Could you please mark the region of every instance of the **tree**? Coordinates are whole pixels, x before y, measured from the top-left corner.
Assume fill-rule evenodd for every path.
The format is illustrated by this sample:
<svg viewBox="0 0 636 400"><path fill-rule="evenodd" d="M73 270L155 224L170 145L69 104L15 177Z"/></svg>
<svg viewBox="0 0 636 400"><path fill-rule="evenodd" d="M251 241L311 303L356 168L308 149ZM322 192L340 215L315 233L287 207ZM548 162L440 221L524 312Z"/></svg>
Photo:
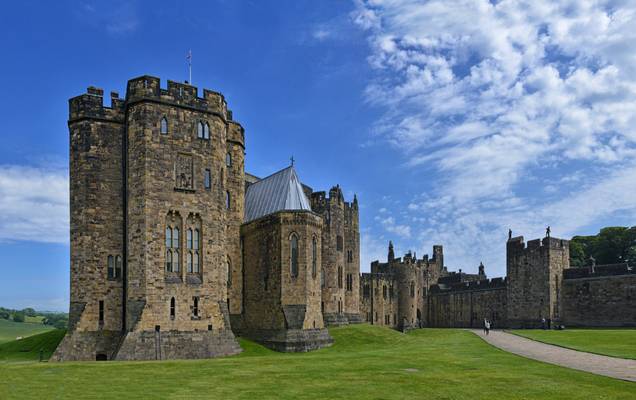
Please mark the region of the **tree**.
<svg viewBox="0 0 636 400"><path fill-rule="evenodd" d="M13 321L16 322L24 322L25 320L25 318L24 313L20 312L15 312L13 315Z"/></svg>
<svg viewBox="0 0 636 400"><path fill-rule="evenodd" d="M636 226L631 228L623 227L610 227L602 228L597 235L587 236L577 236L573 237L570 243L570 265L574 267L580 267L589 265L590 261L590 257L594 257L598 264L611 264L622 263L628 261L632 263L636 262Z"/></svg>
<svg viewBox="0 0 636 400"><path fill-rule="evenodd" d="M25 308L25 309L21 311L27 316L31 317L35 317L36 315L36 311L32 308Z"/></svg>
<svg viewBox="0 0 636 400"><path fill-rule="evenodd" d="M7 310L1 309L0 312L0 319L9 319L11 315L10 314Z"/></svg>

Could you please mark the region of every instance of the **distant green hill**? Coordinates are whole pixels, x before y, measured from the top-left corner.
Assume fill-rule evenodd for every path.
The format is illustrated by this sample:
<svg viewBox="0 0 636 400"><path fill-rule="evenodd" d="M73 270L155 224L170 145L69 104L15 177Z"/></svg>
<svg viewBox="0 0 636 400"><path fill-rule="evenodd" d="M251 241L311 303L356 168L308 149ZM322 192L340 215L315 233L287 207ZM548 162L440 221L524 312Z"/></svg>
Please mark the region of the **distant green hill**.
<svg viewBox="0 0 636 400"><path fill-rule="evenodd" d="M55 328L51 326L45 325L41 323L21 323L10 321L11 320L0 319L0 344L11 341L14 341L17 337L21 337L25 338L37 334L49 331Z"/></svg>
<svg viewBox="0 0 636 400"><path fill-rule="evenodd" d="M65 334L65 330L54 329L54 330L27 337L23 339L0 344L0 362L5 361L35 361L39 360L40 349L44 360L48 360Z"/></svg>

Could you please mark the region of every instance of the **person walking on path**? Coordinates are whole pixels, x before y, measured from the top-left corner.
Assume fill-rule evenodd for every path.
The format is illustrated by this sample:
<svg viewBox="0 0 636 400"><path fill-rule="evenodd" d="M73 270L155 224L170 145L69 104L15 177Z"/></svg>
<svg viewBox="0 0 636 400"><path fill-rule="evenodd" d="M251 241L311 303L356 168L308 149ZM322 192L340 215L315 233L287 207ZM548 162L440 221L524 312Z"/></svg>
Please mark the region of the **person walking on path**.
<svg viewBox="0 0 636 400"><path fill-rule="evenodd" d="M489 334L490 326L491 326L490 321L489 322L486 318L485 323L485 332L487 336Z"/></svg>

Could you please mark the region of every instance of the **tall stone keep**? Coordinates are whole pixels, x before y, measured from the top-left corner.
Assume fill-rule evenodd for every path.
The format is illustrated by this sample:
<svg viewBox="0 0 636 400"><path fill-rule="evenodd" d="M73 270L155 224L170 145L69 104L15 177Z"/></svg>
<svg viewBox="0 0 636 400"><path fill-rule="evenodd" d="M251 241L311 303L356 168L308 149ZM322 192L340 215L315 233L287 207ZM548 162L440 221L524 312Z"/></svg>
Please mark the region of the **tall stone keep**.
<svg viewBox="0 0 636 400"><path fill-rule="evenodd" d="M112 93L110 107L103 106L103 91L90 87L87 93L70 99L71 261L71 299L69 332L53 356L55 360L200 358L240 352L230 327L228 305L228 281L232 277L227 273L242 270L238 239L233 245L231 235L237 236L243 218L244 188L243 163L244 129L234 120L221 93L205 90L200 98L195 86L169 81L163 90L157 77L143 76L129 81L125 100Z"/></svg>
<svg viewBox="0 0 636 400"><path fill-rule="evenodd" d="M563 278L563 270L569 267L569 241L561 239L550 237L528 241L527 246L524 242L524 238L520 236L509 239L507 243L507 323L508 327L539 327L543 318L549 319L555 323L559 323L561 316L561 297Z"/></svg>

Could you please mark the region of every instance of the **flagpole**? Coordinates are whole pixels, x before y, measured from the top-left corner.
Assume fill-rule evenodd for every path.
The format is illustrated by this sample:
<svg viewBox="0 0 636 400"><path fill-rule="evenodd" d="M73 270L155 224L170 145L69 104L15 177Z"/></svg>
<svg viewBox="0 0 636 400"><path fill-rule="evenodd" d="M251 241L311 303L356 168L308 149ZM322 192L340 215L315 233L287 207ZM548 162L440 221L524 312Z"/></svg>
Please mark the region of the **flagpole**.
<svg viewBox="0 0 636 400"><path fill-rule="evenodd" d="M189 80L188 81L191 86L192 84L192 77L191 68L192 62L191 64L192 57L192 53L190 49L186 58L187 58L188 62L189 78Z"/></svg>

